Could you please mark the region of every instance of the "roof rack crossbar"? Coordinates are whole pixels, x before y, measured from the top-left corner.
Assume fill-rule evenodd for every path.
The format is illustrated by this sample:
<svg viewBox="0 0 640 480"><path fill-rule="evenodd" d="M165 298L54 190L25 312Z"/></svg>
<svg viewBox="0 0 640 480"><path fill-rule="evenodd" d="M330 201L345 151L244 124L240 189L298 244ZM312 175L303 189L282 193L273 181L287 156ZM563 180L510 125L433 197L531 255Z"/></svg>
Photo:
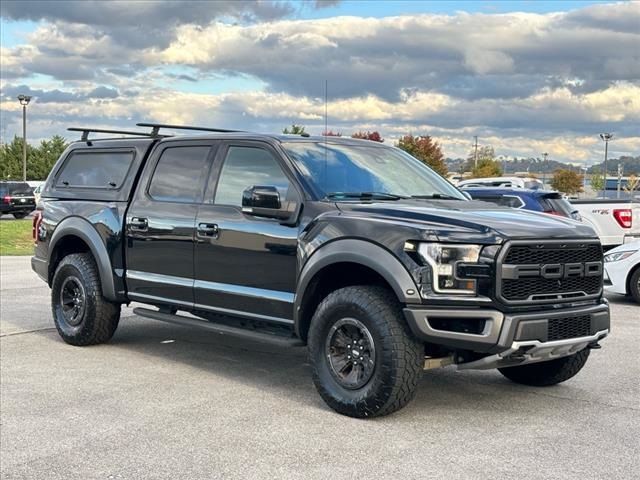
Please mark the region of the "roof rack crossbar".
<svg viewBox="0 0 640 480"><path fill-rule="evenodd" d="M139 136L150 137L155 137L159 136L156 131L151 133L145 132L139 132L107 129L85 128L72 127L67 129L69 131L82 132L81 141L87 141L90 133L98 133L119 134Z"/></svg>
<svg viewBox="0 0 640 480"><path fill-rule="evenodd" d="M188 130L199 131L205 131L221 133L225 133L244 132L241 130L237 130L214 128L193 126L179 125L162 124L152 123L137 123L136 125L140 127L152 127L152 133L158 134L159 129Z"/></svg>

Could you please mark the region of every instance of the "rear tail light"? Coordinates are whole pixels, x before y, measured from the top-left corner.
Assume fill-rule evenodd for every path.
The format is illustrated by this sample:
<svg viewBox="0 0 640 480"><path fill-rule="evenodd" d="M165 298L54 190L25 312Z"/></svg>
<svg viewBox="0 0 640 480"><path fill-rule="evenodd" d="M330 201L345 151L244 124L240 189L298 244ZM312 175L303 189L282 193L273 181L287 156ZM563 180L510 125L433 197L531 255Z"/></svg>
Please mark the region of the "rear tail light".
<svg viewBox="0 0 640 480"><path fill-rule="evenodd" d="M563 213L555 210L547 210L543 212L545 213L558 216L565 217L567 216Z"/></svg>
<svg viewBox="0 0 640 480"><path fill-rule="evenodd" d="M42 214L40 211L36 211L33 218L32 227L32 237L36 243L38 242L39 238L39 231L42 221Z"/></svg>
<svg viewBox="0 0 640 480"><path fill-rule="evenodd" d="M632 228L632 209L614 209L613 214L614 217L620 226L624 228Z"/></svg>
<svg viewBox="0 0 640 480"><path fill-rule="evenodd" d="M10 204L11 202L11 196L7 195L3 197L3 202L7 204Z"/></svg>

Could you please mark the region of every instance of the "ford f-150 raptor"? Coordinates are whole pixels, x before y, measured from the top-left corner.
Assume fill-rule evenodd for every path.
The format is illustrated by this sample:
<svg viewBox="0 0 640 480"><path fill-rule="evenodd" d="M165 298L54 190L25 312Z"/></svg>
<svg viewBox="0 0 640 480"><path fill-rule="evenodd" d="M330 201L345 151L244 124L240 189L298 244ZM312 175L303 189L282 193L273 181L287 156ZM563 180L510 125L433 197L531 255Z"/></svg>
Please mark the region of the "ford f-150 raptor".
<svg viewBox="0 0 640 480"><path fill-rule="evenodd" d="M34 221L35 254L31 266L51 288L53 320L61 337L69 344L83 346L109 341L118 327L121 305L136 301L135 313L148 318L286 345L307 345L315 384L324 401L339 413L356 417L385 415L404 407L413 397L424 369L453 365L459 369L497 369L513 382L538 386L553 385L573 377L585 364L590 353L609 332L609 308L603 297L603 250L592 228L571 219L473 201L418 160L396 148L371 141L331 137L258 134L207 128L138 124L151 132L130 132L78 129L83 135L64 152L48 177ZM111 133L125 137L96 139L96 133ZM201 134L183 135L168 133L198 130Z"/></svg>

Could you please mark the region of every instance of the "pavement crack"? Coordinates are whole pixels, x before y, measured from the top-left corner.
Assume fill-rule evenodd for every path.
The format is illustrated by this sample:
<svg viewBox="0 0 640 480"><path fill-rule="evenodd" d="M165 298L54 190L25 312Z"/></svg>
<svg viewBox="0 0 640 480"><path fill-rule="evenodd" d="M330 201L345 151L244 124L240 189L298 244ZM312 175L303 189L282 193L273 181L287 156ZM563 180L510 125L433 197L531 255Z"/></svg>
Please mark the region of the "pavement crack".
<svg viewBox="0 0 640 480"><path fill-rule="evenodd" d="M640 408L635 408L631 406L625 405L619 405L607 403L586 399L579 398L575 397L568 397L557 395L553 395L546 393L532 391L528 392L534 395L550 397L551 398L580 402L593 405L598 405L606 407L615 408L620 408L635 411L640 411Z"/></svg>
<svg viewBox="0 0 640 480"><path fill-rule="evenodd" d="M46 328L37 329L31 330L23 331L0 334L0 338L1 338L20 335L34 333L38 332L43 331L55 330L55 327L48 327Z"/></svg>

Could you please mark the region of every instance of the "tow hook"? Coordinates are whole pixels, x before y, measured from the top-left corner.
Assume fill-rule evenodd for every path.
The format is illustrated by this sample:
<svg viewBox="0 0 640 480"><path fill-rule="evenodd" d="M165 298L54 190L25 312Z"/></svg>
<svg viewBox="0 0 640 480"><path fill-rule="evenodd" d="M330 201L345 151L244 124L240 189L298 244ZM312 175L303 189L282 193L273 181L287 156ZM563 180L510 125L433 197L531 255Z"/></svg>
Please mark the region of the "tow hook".
<svg viewBox="0 0 640 480"><path fill-rule="evenodd" d="M587 348L592 349L601 349L602 347L597 341L588 344Z"/></svg>

